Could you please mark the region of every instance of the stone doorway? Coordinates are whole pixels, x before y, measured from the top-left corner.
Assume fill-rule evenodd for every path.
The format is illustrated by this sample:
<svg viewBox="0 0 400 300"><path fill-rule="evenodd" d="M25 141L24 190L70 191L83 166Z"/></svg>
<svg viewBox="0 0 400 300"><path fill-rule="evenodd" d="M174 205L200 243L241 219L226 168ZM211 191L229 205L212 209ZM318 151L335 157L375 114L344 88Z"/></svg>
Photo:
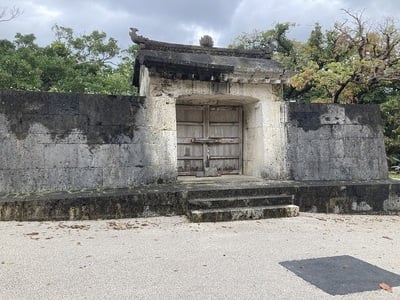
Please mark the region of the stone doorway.
<svg viewBox="0 0 400 300"><path fill-rule="evenodd" d="M232 106L226 105L222 106L204 105L176 105L178 165L178 175L204 176L206 168L217 171L219 175L234 174L242 174L243 151L242 148L243 132L242 127L243 111L242 106Z"/></svg>

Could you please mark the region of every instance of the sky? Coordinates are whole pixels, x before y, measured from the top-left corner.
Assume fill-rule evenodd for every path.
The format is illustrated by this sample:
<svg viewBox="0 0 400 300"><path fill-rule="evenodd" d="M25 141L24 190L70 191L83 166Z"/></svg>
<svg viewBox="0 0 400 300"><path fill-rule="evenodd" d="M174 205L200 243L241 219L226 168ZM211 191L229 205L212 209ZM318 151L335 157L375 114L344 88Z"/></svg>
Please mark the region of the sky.
<svg viewBox="0 0 400 300"><path fill-rule="evenodd" d="M220 47L226 47L241 33L256 30L267 30L273 28L276 23L292 22L297 25L290 31L290 38L305 41L316 22L320 23L324 29L331 29L335 21L344 21L345 15L341 9L346 9L356 12L363 12L364 16L374 22L380 23L384 18L400 16L400 0L394 0L243 0L92 0L0 0L0 9L9 9L15 7L20 9L24 12L13 20L6 22L0 22L0 39L13 40L16 33L28 34L32 33L36 36L38 45L46 45L52 42L55 38L52 28L55 24L73 29L76 34L89 34L94 30L104 31L108 36L117 39L121 48L128 48L132 43L128 34L131 26L139 29L139 34L154 40L176 43L197 45L201 36L207 34L213 37L214 45Z"/></svg>

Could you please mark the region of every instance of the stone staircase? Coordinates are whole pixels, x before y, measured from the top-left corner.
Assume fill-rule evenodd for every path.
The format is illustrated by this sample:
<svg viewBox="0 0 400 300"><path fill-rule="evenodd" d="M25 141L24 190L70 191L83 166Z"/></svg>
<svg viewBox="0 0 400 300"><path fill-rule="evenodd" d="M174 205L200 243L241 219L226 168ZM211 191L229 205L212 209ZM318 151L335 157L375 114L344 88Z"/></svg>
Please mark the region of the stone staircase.
<svg viewBox="0 0 400 300"><path fill-rule="evenodd" d="M189 199L187 203L187 212L189 219L193 222L215 222L241 220L251 220L269 218L292 217L298 216L299 212L299 206L293 205L294 199L294 195L280 194L275 195L233 195L221 196L213 198L205 197Z"/></svg>

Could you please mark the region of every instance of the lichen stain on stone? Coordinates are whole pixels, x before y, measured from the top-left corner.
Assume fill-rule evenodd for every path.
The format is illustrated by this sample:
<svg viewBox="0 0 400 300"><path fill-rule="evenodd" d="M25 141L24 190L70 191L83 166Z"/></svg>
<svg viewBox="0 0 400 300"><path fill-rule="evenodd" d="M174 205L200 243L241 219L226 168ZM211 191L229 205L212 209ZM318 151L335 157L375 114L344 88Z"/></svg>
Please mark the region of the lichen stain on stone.
<svg viewBox="0 0 400 300"><path fill-rule="evenodd" d="M321 122L320 116L328 113L328 105L306 104L294 104L290 103L289 106L288 116L291 123L302 129L306 132L312 130L310 131L315 131L324 126Z"/></svg>
<svg viewBox="0 0 400 300"><path fill-rule="evenodd" d="M60 139L65 139L73 130L78 131L87 137L87 143L90 145L114 143L121 143L125 137L132 139L136 130L136 115L138 111L144 104L144 97L122 96L94 95L84 95L61 93L29 92L23 91L2 91L0 94L0 113L5 115L9 122L9 130L15 135L18 140L24 140L28 136L31 126L35 123L41 124L47 128L53 141Z"/></svg>
<svg viewBox="0 0 400 300"><path fill-rule="evenodd" d="M361 105L345 105L345 112L346 116L352 123L362 125L368 126L373 132L378 132L382 130L381 126L382 122L380 113L379 112L379 106L375 105L370 105L365 104Z"/></svg>
<svg viewBox="0 0 400 300"><path fill-rule="evenodd" d="M399 196L390 194L389 197L389 199L384 200L383 205L383 210L386 212L392 211L396 211L396 212L400 211L400 198Z"/></svg>
<svg viewBox="0 0 400 300"><path fill-rule="evenodd" d="M373 132L377 132L381 130L381 124L382 124L379 112L379 106L375 105L350 105L328 104L322 104L308 103L304 104L290 103L289 106L288 117L290 122L298 127L303 129L305 132L317 130L326 125L321 122L321 115L324 119L324 123L329 121L332 124L339 124L343 122L336 114L335 111L330 111L329 107L335 106L344 109L344 114L347 120L345 124L355 124L368 126Z"/></svg>

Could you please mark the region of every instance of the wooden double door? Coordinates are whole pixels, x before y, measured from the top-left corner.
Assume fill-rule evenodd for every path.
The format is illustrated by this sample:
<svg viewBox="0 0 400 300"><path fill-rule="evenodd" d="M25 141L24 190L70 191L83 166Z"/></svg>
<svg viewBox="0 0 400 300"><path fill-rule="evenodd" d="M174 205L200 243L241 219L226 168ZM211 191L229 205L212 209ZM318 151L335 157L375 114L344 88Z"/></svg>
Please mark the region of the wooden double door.
<svg viewBox="0 0 400 300"><path fill-rule="evenodd" d="M203 175L206 167L216 168L219 174L241 174L242 170L242 106L222 106L200 105L176 105L177 132L178 171L178 175Z"/></svg>

